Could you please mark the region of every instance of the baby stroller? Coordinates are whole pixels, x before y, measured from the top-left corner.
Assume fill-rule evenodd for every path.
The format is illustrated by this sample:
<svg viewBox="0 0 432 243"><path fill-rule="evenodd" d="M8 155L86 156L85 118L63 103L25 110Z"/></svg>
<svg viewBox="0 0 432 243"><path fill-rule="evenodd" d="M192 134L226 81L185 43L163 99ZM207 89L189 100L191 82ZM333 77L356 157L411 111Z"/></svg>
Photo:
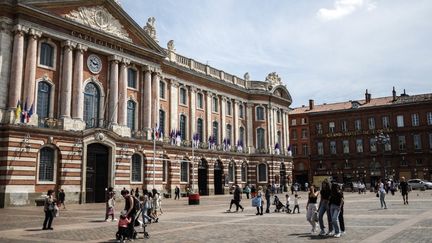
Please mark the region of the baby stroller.
<svg viewBox="0 0 432 243"><path fill-rule="evenodd" d="M139 211L135 216L133 220L133 224L134 226L132 235L132 239L137 239L138 234L143 234L144 238L148 238L147 239L150 237L148 233L147 231L146 233L146 228L147 224L144 223L139 220L140 217L143 212L141 211L143 210L139 210ZM130 234L129 233L126 228L122 230L119 230L116 234L116 239L121 242L123 243L126 239L126 236ZM143 232L137 232L135 229L135 227L139 227L140 225L143 229Z"/></svg>
<svg viewBox="0 0 432 243"><path fill-rule="evenodd" d="M273 203L276 207L275 212L280 212L281 208L283 211L284 206L282 202L281 202L277 196L274 196L274 203Z"/></svg>

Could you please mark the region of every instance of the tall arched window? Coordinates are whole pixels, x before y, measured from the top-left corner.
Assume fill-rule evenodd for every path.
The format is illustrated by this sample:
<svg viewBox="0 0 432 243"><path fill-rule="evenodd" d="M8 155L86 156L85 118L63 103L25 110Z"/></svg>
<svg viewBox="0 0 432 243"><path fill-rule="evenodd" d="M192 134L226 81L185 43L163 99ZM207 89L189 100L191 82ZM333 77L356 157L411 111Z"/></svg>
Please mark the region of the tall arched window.
<svg viewBox="0 0 432 243"><path fill-rule="evenodd" d="M54 65L53 61L54 59L54 47L47 43L42 42L40 46L40 59L39 61L40 65L48 66L49 67L53 67Z"/></svg>
<svg viewBox="0 0 432 243"><path fill-rule="evenodd" d="M180 126L181 138L182 140L186 140L186 131L187 133L186 124L186 116L182 114L181 116L180 114Z"/></svg>
<svg viewBox="0 0 432 243"><path fill-rule="evenodd" d="M141 182L142 180L142 159L140 155L138 154L133 154L132 157L131 161L132 169L131 168L132 174L132 182Z"/></svg>
<svg viewBox="0 0 432 243"><path fill-rule="evenodd" d="M239 134L239 142L240 140L242 145L245 140L244 139L245 132L244 127L240 127Z"/></svg>
<svg viewBox="0 0 432 243"><path fill-rule="evenodd" d="M160 135L163 136L164 136L165 132L165 111L161 109L159 111L159 129L162 134Z"/></svg>
<svg viewBox="0 0 432 243"><path fill-rule="evenodd" d="M227 124L226 129L226 138L231 140L232 138L232 128L231 124Z"/></svg>
<svg viewBox="0 0 432 243"><path fill-rule="evenodd" d="M234 182L235 180L235 164L232 160L229 164L228 169L229 182Z"/></svg>
<svg viewBox="0 0 432 243"><path fill-rule="evenodd" d="M212 111L214 112L218 112L218 99L217 97L213 97L212 102Z"/></svg>
<svg viewBox="0 0 432 243"><path fill-rule="evenodd" d="M264 108L260 106L259 105L256 109L256 120L265 120Z"/></svg>
<svg viewBox="0 0 432 243"><path fill-rule="evenodd" d="M247 182L247 163L245 162L243 162L241 170L241 179L243 182Z"/></svg>
<svg viewBox="0 0 432 243"><path fill-rule="evenodd" d="M84 93L84 121L86 122L86 126L87 128L91 128L96 127L98 123L99 111L100 94L99 90L95 84L93 83L88 83L85 88Z"/></svg>
<svg viewBox="0 0 432 243"><path fill-rule="evenodd" d="M244 118L244 114L243 105L240 104L239 107L239 116L240 118Z"/></svg>
<svg viewBox="0 0 432 243"><path fill-rule="evenodd" d="M281 114L279 110L278 109L276 115L277 119L277 123L281 123Z"/></svg>
<svg viewBox="0 0 432 243"><path fill-rule="evenodd" d="M281 131L277 131L277 136L276 141L279 145L280 147L281 145Z"/></svg>
<svg viewBox="0 0 432 243"><path fill-rule="evenodd" d="M260 149L264 149L265 147L265 130L262 128L258 128L257 131L257 148Z"/></svg>
<svg viewBox="0 0 432 243"><path fill-rule="evenodd" d="M227 101L226 104L226 115L232 115L232 105L230 101Z"/></svg>
<svg viewBox="0 0 432 243"><path fill-rule="evenodd" d="M45 119L49 117L50 100L51 86L50 84L44 81L38 82L37 106L36 112L38 116L39 122L39 126L41 127L45 127L46 125L44 121L45 121Z"/></svg>
<svg viewBox="0 0 432 243"><path fill-rule="evenodd" d="M203 142L203 120L202 118L198 118L197 121L197 131L200 142Z"/></svg>
<svg viewBox="0 0 432 243"><path fill-rule="evenodd" d="M185 88L180 88L180 104L187 105L187 92Z"/></svg>
<svg viewBox="0 0 432 243"><path fill-rule="evenodd" d="M134 101L130 100L127 103L127 125L132 131L136 129L135 124L135 119L136 103Z"/></svg>
<svg viewBox="0 0 432 243"><path fill-rule="evenodd" d="M218 144L219 139L218 136L218 122L214 121L213 123L213 127L212 131L213 129L212 136L213 136L215 140L215 144Z"/></svg>
<svg viewBox="0 0 432 243"><path fill-rule="evenodd" d="M261 182L266 182L267 180L267 165L264 163L262 163L258 165L258 181Z"/></svg>
<svg viewBox="0 0 432 243"><path fill-rule="evenodd" d="M53 148L45 147L40 150L39 159L39 173L38 177L39 181L52 182L54 181L54 157L55 153Z"/></svg>
<svg viewBox="0 0 432 243"><path fill-rule="evenodd" d="M181 174L180 176L181 178L181 182L188 182L189 163L186 161L182 161L181 164L181 172L180 170Z"/></svg>

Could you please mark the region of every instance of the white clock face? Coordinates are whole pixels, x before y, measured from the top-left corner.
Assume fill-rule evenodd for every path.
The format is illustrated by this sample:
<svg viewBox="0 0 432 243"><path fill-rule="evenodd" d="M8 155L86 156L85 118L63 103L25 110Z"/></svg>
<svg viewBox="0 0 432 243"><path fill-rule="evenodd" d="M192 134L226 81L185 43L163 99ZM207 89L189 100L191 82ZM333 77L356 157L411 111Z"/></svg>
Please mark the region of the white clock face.
<svg viewBox="0 0 432 243"><path fill-rule="evenodd" d="M93 74L97 74L101 71L102 67L102 62L99 56L98 56L94 54L90 54L87 60L87 65L91 73L92 72Z"/></svg>

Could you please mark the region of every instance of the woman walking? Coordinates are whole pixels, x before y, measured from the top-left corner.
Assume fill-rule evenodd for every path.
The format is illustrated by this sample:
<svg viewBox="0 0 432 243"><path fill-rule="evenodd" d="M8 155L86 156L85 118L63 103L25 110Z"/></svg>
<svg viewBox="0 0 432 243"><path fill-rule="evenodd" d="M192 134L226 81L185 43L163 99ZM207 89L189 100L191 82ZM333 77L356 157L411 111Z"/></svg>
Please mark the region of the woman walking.
<svg viewBox="0 0 432 243"><path fill-rule="evenodd" d="M306 208L307 212L306 217L307 221L311 224L312 227L311 234L314 234L316 231L316 224L318 216L317 215L317 199L319 192L316 192L315 188L312 184L309 188L308 200L307 203Z"/></svg>
<svg viewBox="0 0 432 243"><path fill-rule="evenodd" d="M319 235L323 236L323 235L327 234L325 232L324 218L324 214L327 214L328 230L327 235L331 235L333 230L333 228L331 222L330 207L329 202L331 191L330 185L327 179L322 182L322 184L320 194L321 199L320 200L319 207L318 220L319 218L320 231Z"/></svg>
<svg viewBox="0 0 432 243"><path fill-rule="evenodd" d="M335 233L334 237L338 238L342 235L341 234L339 226L339 216L343 202L343 195L340 188L338 184L334 183L333 183L331 187L330 204L330 209L332 220L332 224L335 231Z"/></svg>
<svg viewBox="0 0 432 243"><path fill-rule="evenodd" d="M106 212L105 221L108 221L108 219L111 215L111 220L114 221L118 220L115 217L115 193L112 187L108 187L106 193Z"/></svg>
<svg viewBox="0 0 432 243"><path fill-rule="evenodd" d="M258 203L256 207L257 211L256 215L263 215L263 199L262 201L263 190L262 186L259 186L258 189L258 193L257 191L256 196L258 199Z"/></svg>
<svg viewBox="0 0 432 243"><path fill-rule="evenodd" d="M160 196L157 190L155 189L152 190L153 194L153 216L155 219L156 224L158 221L158 211L160 210L161 206L161 201Z"/></svg>
<svg viewBox="0 0 432 243"><path fill-rule="evenodd" d="M388 209L387 208L385 200L386 192L385 188L384 181L382 178L379 183L378 189L379 197L381 205L381 210L384 206L384 209Z"/></svg>
<svg viewBox="0 0 432 243"><path fill-rule="evenodd" d="M42 230L53 230L52 226L51 228L52 223L55 213L55 199L53 195L53 193L54 191L50 189L49 191L48 189L47 195L45 199L44 206L45 217Z"/></svg>

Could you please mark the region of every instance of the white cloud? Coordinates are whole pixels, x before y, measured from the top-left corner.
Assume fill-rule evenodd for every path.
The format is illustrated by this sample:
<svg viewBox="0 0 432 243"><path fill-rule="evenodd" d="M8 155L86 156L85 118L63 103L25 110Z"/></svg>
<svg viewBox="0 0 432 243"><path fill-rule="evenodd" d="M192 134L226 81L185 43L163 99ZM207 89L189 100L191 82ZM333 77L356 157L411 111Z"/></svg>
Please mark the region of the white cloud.
<svg viewBox="0 0 432 243"><path fill-rule="evenodd" d="M317 15L318 18L325 21L337 19L347 16L360 9L364 9L364 8L369 11L375 10L376 6L376 2L375 2L371 0L335 0L333 9L322 8L318 10Z"/></svg>

